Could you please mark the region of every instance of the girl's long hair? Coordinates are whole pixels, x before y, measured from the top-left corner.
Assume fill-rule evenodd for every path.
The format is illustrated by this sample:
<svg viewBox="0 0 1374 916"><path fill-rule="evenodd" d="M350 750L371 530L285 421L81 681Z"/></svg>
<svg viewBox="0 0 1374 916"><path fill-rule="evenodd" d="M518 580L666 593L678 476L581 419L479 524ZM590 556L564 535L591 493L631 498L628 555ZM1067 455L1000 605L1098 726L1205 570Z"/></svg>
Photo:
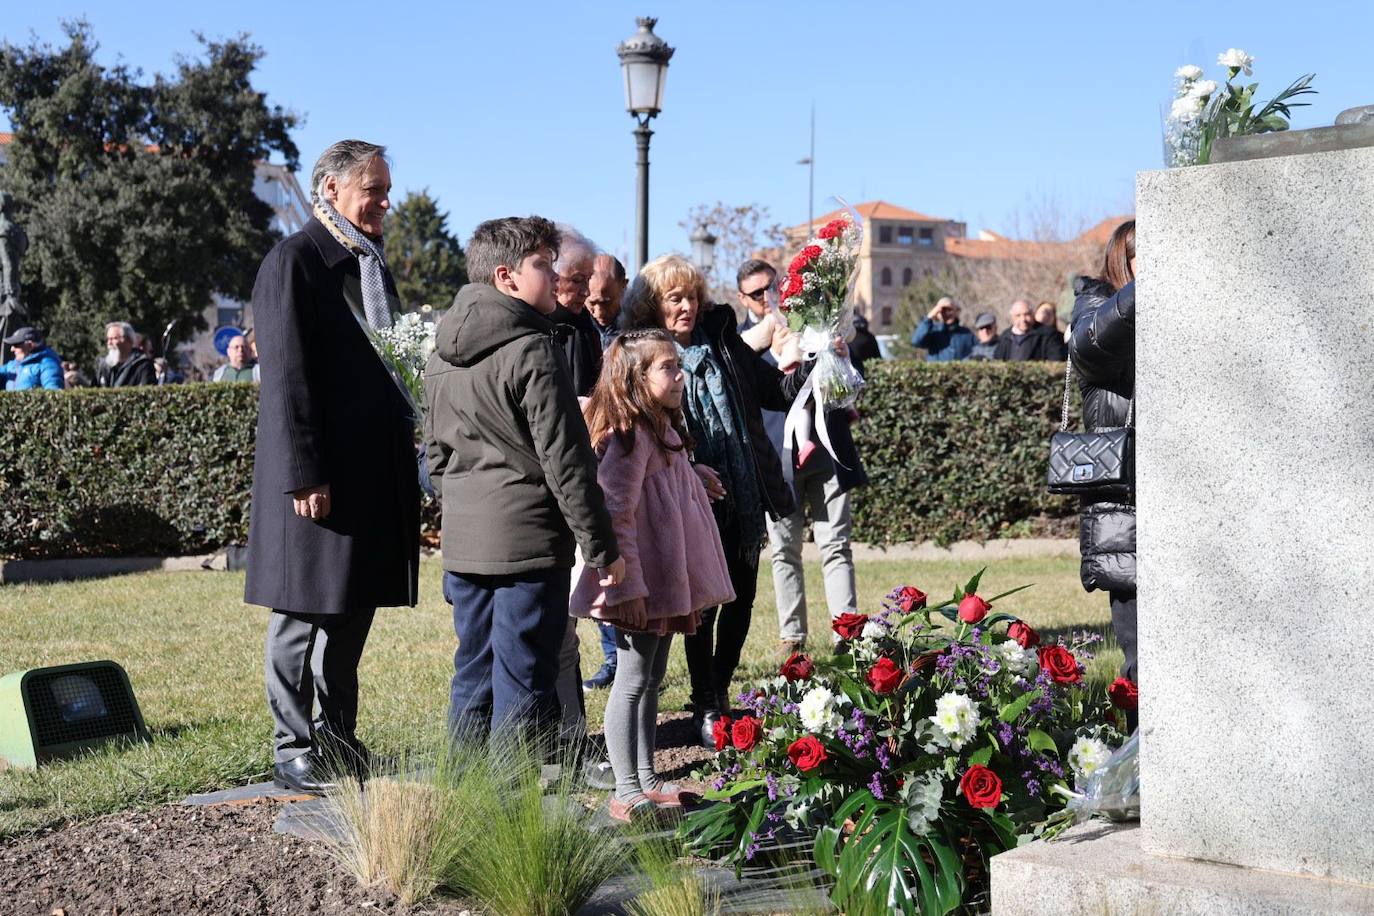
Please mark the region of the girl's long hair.
<svg viewBox="0 0 1374 916"><path fill-rule="evenodd" d="M1136 255L1135 234L1136 221L1132 219L1124 222L1114 230L1108 242L1104 259L1103 279L1118 291L1135 278L1129 263Z"/></svg>
<svg viewBox="0 0 1374 916"><path fill-rule="evenodd" d="M603 453L610 436L619 436L627 449L633 447L636 422L643 422L649 427L659 447L665 450L691 449L692 444L686 430L681 407L670 409L658 402L648 390L648 374L656 355L665 347L675 348L672 338L664 331L657 329L639 329L626 332L615 339L604 353L601 373L584 409L591 442L599 455ZM681 444L670 444L666 433L670 426L679 434Z"/></svg>

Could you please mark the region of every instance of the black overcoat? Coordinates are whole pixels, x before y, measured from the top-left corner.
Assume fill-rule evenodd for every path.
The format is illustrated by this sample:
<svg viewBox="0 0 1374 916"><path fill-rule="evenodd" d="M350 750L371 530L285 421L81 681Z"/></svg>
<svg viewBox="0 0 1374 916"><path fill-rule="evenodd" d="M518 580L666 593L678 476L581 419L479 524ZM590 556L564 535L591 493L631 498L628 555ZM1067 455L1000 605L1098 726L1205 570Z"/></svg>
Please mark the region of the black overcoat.
<svg viewBox="0 0 1374 916"><path fill-rule="evenodd" d="M416 604L418 568L419 502L413 423L406 400L379 359L355 314L362 314L359 262L314 218L303 229L276 244L259 269L252 300L261 378L245 596L246 603L304 613L339 614L369 608ZM295 515L292 492L328 483L331 489L331 515L319 522Z"/></svg>

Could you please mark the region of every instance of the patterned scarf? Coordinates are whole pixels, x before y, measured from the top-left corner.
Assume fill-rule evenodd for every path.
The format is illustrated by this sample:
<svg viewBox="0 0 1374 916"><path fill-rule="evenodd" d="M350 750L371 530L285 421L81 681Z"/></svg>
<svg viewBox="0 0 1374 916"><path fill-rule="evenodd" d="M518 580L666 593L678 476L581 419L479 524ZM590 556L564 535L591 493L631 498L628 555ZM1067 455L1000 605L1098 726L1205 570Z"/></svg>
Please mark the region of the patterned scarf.
<svg viewBox="0 0 1374 916"><path fill-rule="evenodd" d="M319 199L314 206L314 214L337 241L359 260L364 313L368 324L375 330L389 330L392 326L392 316L387 294L388 287L394 288L394 282L389 273L380 241L374 241L360 231L327 201Z"/></svg>
<svg viewBox="0 0 1374 916"><path fill-rule="evenodd" d="M763 507L748 434L742 415L731 396L725 375L704 333L697 329L688 347L677 345L686 378L684 409L689 431L695 441L694 458L720 473L727 497L712 504L721 528L733 525L738 527L742 553L756 557L764 535Z"/></svg>

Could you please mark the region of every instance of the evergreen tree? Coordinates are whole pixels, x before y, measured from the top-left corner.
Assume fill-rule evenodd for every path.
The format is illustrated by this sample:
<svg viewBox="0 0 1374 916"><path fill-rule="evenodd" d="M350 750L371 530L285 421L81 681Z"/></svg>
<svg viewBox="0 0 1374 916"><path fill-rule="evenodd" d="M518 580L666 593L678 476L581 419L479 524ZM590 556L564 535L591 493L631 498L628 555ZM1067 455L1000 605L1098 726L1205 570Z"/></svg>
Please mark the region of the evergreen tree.
<svg viewBox="0 0 1374 916"><path fill-rule="evenodd" d="M448 214L439 210L438 204L427 190L410 193L391 209L384 231L385 254L402 301L408 310L427 304L444 310L451 304L460 287L467 282L466 262L458 240L449 233L446 225Z"/></svg>
<svg viewBox="0 0 1374 916"><path fill-rule="evenodd" d="M59 50L38 41L26 47L0 44L0 107L6 111L14 132L0 182L14 197L31 245L23 266L25 306L64 355L84 359L103 349L104 322L124 319L155 338L169 321L178 320L181 334L207 328L203 314L214 293L248 300L259 263L279 235L271 226L272 209L254 194L255 164L276 151L291 169L298 167L298 152L288 133L296 116L268 104L249 79L263 53L242 35L222 43L199 39L203 58L179 60L176 75L143 82L140 73L122 65L105 68L94 60L98 47L86 22L64 23L68 44Z"/></svg>

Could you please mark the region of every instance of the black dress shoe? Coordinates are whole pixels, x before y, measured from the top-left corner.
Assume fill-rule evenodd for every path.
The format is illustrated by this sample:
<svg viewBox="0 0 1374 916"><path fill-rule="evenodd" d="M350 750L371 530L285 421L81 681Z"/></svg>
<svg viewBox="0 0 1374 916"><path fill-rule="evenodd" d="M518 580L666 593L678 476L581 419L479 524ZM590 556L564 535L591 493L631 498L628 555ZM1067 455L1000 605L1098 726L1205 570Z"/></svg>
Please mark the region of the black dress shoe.
<svg viewBox="0 0 1374 916"><path fill-rule="evenodd" d="M324 794L337 789L337 783L323 772L323 768L312 752L308 752L286 762L275 764L273 768L273 782L278 787L311 794Z"/></svg>
<svg viewBox="0 0 1374 916"><path fill-rule="evenodd" d="M716 710L709 710L694 716L693 721L694 725L697 729L697 735L702 746L712 750L716 749L714 733L716 723L720 720L722 713Z"/></svg>

